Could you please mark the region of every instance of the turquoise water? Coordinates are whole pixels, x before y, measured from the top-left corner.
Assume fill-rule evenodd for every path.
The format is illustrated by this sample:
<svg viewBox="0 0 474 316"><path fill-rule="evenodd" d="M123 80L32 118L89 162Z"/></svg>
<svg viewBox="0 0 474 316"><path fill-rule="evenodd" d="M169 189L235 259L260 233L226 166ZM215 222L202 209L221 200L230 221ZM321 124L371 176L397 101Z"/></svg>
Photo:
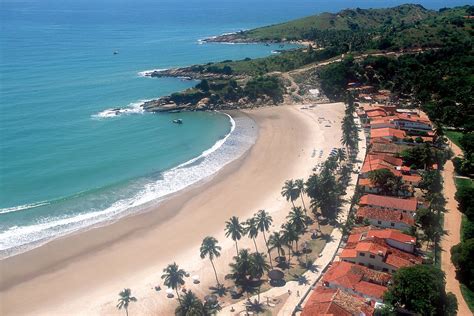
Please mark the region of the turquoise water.
<svg viewBox="0 0 474 316"><path fill-rule="evenodd" d="M266 56L278 46L249 45L199 44L199 39L218 34L274 23L323 11L336 11L354 4L350 1L306 1L156 0L124 1L60 0L4 1L0 3L0 213L0 252L9 255L73 231L120 217L216 172L222 166L243 153L255 140L255 130L247 128L253 123L240 119L233 122L226 115L215 113L154 114L143 113L139 106L143 101L193 86L195 82L167 78L157 79L143 78L139 73L150 69L174 67L219 60ZM376 7L400 4L405 1L374 1L358 1L358 7ZM452 1L421 1L425 6L434 8L457 4ZM105 110L120 107L124 113L116 117L107 117ZM179 127L170 120L180 117L185 123Z"/></svg>

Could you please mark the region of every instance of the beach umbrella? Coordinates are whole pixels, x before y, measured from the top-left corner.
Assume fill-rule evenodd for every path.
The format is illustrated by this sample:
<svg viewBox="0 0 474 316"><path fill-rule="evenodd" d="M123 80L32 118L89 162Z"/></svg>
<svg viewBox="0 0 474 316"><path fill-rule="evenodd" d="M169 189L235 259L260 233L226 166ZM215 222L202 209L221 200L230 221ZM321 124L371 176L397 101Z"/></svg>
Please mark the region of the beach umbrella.
<svg viewBox="0 0 474 316"><path fill-rule="evenodd" d="M174 293L173 289L169 288L165 291L166 293L168 298L170 298L174 297Z"/></svg>
<svg viewBox="0 0 474 316"><path fill-rule="evenodd" d="M192 278L194 284L196 284L200 283L200 282L199 278L200 279L199 275L193 275Z"/></svg>
<svg viewBox="0 0 474 316"><path fill-rule="evenodd" d="M280 280L284 278L284 274L281 270L275 269L268 272L268 277L272 280Z"/></svg>

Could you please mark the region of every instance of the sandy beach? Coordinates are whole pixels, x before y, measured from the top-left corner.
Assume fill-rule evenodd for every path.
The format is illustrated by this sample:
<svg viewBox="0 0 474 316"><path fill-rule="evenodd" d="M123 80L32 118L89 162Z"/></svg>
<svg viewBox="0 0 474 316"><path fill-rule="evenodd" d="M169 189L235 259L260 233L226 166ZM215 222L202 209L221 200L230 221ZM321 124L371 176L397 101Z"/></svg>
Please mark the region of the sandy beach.
<svg viewBox="0 0 474 316"><path fill-rule="evenodd" d="M177 303L175 299L167 299L160 277L163 269L169 263L176 262L192 275L200 275L201 284L192 284L191 278L186 278L186 287L201 296L208 294L208 288L216 282L208 260L202 260L199 256L199 247L203 238L210 235L216 237L222 247L222 256L215 261L218 275L222 280L228 271L228 264L236 253L233 241L224 237L224 222L234 215L244 220L261 208L270 212L274 219L274 229L278 229L292 206L281 197L280 192L284 181L288 179L307 178L315 164L326 159L331 149L340 146L341 129L340 122L344 114L344 104L319 104L310 109L302 106L280 106L230 113L232 115L249 115L259 127L259 135L255 144L244 156L226 166L211 179L187 189L173 196L147 212L126 218L107 226L53 241L43 246L23 254L0 261L0 314L5 315L120 315L124 313L115 307L119 291L129 287L138 301L129 307L131 315L172 315ZM239 247L251 247L251 241L245 238L239 243ZM160 284L163 290L157 293L153 287ZM259 246L263 249L263 239L259 236Z"/></svg>

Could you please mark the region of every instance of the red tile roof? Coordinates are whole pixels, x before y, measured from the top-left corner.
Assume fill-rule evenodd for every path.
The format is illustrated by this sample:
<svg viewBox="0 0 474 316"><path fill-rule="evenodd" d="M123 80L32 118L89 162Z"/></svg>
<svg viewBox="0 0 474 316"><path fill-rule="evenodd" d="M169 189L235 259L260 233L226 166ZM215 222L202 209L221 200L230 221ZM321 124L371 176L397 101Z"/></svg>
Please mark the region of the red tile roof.
<svg viewBox="0 0 474 316"><path fill-rule="evenodd" d="M409 211L414 213L417 209L418 203L416 199L404 199L393 197L376 195L372 194L368 194L361 197L359 205L366 205L371 206L388 208Z"/></svg>
<svg viewBox="0 0 474 316"><path fill-rule="evenodd" d="M373 238L362 240L356 243L347 243L345 250L354 250L357 252L369 252L370 254L382 256L385 263L391 266L398 268L409 266L423 263L421 258L410 253L405 252L393 247L389 246L384 240L377 237L373 237ZM340 255L341 259L348 258L354 258L354 256L350 256L348 257L344 256L344 250Z"/></svg>
<svg viewBox="0 0 474 316"><path fill-rule="evenodd" d="M403 164L403 160L399 158L394 157L386 154L369 154L368 156L367 154L366 160L369 159L379 159L391 164L391 165L396 166L402 166Z"/></svg>
<svg viewBox="0 0 474 316"><path fill-rule="evenodd" d="M402 179L404 182L408 182L412 183L416 185L421 182L422 178L420 175L414 174L412 175L402 175Z"/></svg>
<svg viewBox="0 0 474 316"><path fill-rule="evenodd" d="M381 110L374 110L372 111L366 111L366 113L369 118L376 117L383 117L387 115L385 111Z"/></svg>
<svg viewBox="0 0 474 316"><path fill-rule="evenodd" d="M390 128L381 128L379 129L371 130L370 135L371 138L390 137L397 137L398 139L402 139L406 137L406 133L403 131L398 129Z"/></svg>
<svg viewBox="0 0 474 316"><path fill-rule="evenodd" d="M323 284L330 284L347 289L355 290L361 294L376 298L382 298L383 293L387 290L386 285L391 280L391 276L387 273L379 272L366 267L343 261L333 263L322 279Z"/></svg>
<svg viewBox="0 0 474 316"><path fill-rule="evenodd" d="M368 305L362 297L355 296L344 292L339 289L333 289L322 287L318 287L312 293L301 314L301 316L321 316L325 315L342 316L346 316L361 315L362 312L367 316L372 316L374 313L374 308L370 305Z"/></svg>
<svg viewBox="0 0 474 316"><path fill-rule="evenodd" d="M406 145L402 145L390 143L380 143L372 142L372 139L371 141L371 145L370 152L373 153L380 153L389 154L393 155L398 154L409 147Z"/></svg>
<svg viewBox="0 0 474 316"><path fill-rule="evenodd" d="M416 243L416 237L411 236L403 233L398 230L386 228L387 229L372 229L366 225L365 229L361 229L351 232L348 239L348 243L353 243L369 238L377 237L385 240L389 239L397 241L401 243L408 243L412 244Z"/></svg>
<svg viewBox="0 0 474 316"><path fill-rule="evenodd" d="M363 219L365 218L374 220L387 221L397 223L403 223L409 226L414 226L415 223L412 217L404 214L400 211L390 210L383 210L379 208L367 207L360 207L357 212L357 217Z"/></svg>

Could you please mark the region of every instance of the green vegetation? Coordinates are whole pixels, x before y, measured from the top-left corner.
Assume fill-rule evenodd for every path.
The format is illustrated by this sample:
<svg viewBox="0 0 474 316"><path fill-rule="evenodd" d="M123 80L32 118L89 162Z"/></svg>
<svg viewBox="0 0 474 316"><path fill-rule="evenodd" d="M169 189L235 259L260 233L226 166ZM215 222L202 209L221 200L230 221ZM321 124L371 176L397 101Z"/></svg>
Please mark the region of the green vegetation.
<svg viewBox="0 0 474 316"><path fill-rule="evenodd" d="M398 195L398 192L406 190L406 186L403 183L401 176L395 176L390 170L386 169L380 169L378 170L371 171L368 173L368 177L373 185L380 189L380 193L383 195L390 195L394 196Z"/></svg>
<svg viewBox="0 0 474 316"><path fill-rule="evenodd" d="M243 97L254 103L258 99L268 99L275 103L279 103L283 101L283 96L285 89L280 79L274 76L259 76L249 80L241 87L235 79L228 79L210 80L204 79L194 87L183 91L171 94L169 100L177 104L197 104L202 100L206 99L209 104L224 104L230 102L237 102Z"/></svg>
<svg viewBox="0 0 474 316"><path fill-rule="evenodd" d="M474 291L470 290L468 287L463 284L460 284L461 292L466 302L466 303L471 311L472 312L474 313Z"/></svg>
<svg viewBox="0 0 474 316"><path fill-rule="evenodd" d="M389 290L384 295L384 302L396 308L403 308L421 315L456 315L457 307L457 301L453 293L445 293L445 274L439 268L429 265L414 265L416 266L402 268L396 271L393 276L393 283L389 286Z"/></svg>
<svg viewBox="0 0 474 316"><path fill-rule="evenodd" d="M461 147L460 143L460 139L463 135L463 133L458 131L449 130L445 130L444 133L451 141L459 147Z"/></svg>
<svg viewBox="0 0 474 316"><path fill-rule="evenodd" d="M128 288L127 288L122 291L119 294L118 304L116 306L119 310L123 308L125 311L127 316L128 316L128 308L130 303L132 302L136 302L137 300L136 298L132 296L131 290Z"/></svg>

